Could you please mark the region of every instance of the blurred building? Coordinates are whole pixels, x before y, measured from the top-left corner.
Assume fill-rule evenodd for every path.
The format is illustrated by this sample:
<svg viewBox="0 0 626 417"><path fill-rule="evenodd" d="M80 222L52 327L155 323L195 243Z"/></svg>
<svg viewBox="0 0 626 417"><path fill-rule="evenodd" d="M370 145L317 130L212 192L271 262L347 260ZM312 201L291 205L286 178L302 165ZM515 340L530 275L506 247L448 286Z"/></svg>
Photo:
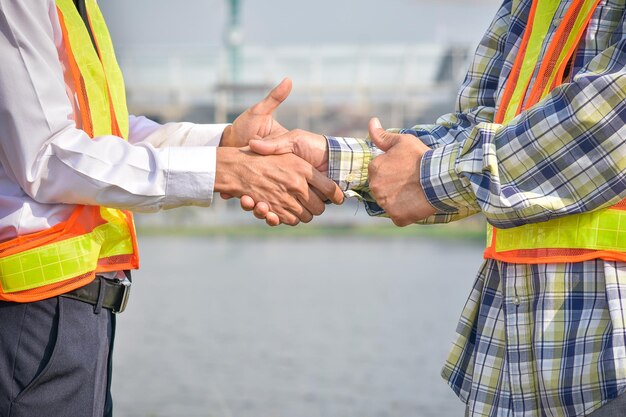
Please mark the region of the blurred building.
<svg viewBox="0 0 626 417"><path fill-rule="evenodd" d="M272 86L286 76L292 78L294 85L293 93L277 114L283 124L292 128L297 127L337 135L364 135L369 117L377 114L386 126L405 127L422 122L433 122L438 115L452 110L454 97L467 65L470 45L432 44L412 45L395 44L391 45L310 45L275 47L244 47L241 51L237 83L231 80L228 52L225 48L211 51L179 48L167 53L146 49L126 49L119 55L127 84L129 105L132 112L149 115L161 121L180 120L209 123L230 121L249 105L263 97Z"/></svg>

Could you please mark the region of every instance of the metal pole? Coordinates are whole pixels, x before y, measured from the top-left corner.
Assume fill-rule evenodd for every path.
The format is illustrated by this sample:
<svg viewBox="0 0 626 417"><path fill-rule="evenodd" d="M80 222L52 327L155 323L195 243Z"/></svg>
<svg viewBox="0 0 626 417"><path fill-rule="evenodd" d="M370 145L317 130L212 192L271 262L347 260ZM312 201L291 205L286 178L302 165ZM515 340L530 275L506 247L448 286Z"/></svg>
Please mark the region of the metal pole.
<svg viewBox="0 0 626 417"><path fill-rule="evenodd" d="M230 11L229 16L227 42L229 58L229 82L236 85L240 80L241 56L241 47L243 39L243 35L241 31L240 22L240 8L241 0L229 0Z"/></svg>

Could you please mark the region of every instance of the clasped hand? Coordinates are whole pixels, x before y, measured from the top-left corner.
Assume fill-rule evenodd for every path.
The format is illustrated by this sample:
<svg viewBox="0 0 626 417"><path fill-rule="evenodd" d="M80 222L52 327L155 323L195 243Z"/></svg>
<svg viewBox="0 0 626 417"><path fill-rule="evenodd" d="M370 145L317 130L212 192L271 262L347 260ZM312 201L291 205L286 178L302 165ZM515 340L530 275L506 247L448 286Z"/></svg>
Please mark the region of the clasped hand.
<svg viewBox="0 0 626 417"><path fill-rule="evenodd" d="M383 208L394 223L399 226L406 226L434 214L435 210L429 203L421 186L420 179L421 158L430 149L414 136L406 134L397 134L388 132L383 129L378 119L374 118L370 121L369 130L371 141L385 153L377 157L368 166L369 188L377 203ZM314 167L325 173L328 168L328 152L326 139L321 135L297 129L289 132L283 132L261 140L250 140L249 145L251 150L262 155L279 155L292 153L306 160ZM271 225L280 224L280 219L275 213L272 205L261 200L245 197L242 200L242 207L246 210L253 210L256 217L264 220Z"/></svg>
<svg viewBox="0 0 626 417"><path fill-rule="evenodd" d="M220 146L217 150L215 188L224 198L238 197L242 199L242 207L247 210L253 209L255 201L262 202L259 209L267 207L266 215L268 224L275 225L282 223L290 225L311 221L314 215L320 215L325 209L324 199L340 205L343 201L343 195L337 185L304 159L293 154L282 153L265 156L252 152L246 146L251 138L263 138L289 133L273 117L273 112L289 95L291 88L291 80L285 79L263 100L245 111L224 132Z"/></svg>

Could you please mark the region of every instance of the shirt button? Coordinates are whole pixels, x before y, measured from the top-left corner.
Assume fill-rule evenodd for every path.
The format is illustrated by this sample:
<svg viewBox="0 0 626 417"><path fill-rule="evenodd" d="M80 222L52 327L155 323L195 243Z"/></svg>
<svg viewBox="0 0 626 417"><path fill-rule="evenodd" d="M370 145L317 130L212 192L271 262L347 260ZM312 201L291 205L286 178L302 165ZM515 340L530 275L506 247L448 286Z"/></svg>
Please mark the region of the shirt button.
<svg viewBox="0 0 626 417"><path fill-rule="evenodd" d="M350 173L346 176L345 180L346 182L350 182L354 181L355 177L354 174Z"/></svg>
<svg viewBox="0 0 626 417"><path fill-rule="evenodd" d="M518 306L520 305L520 301L519 297L515 296L512 300L513 304L516 304L514 305Z"/></svg>

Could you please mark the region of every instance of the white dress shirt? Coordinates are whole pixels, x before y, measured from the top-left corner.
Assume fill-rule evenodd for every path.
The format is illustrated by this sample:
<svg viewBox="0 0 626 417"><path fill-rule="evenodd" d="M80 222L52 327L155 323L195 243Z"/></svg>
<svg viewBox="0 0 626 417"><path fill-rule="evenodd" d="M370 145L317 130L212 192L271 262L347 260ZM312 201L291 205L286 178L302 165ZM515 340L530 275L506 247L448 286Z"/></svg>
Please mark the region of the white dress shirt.
<svg viewBox="0 0 626 417"><path fill-rule="evenodd" d="M56 6L54 0L24 1L0 0L0 242L22 235L46 229L68 218L76 204L95 205L146 212L186 205L209 206L212 200L215 171L215 148L219 143L225 125L199 125L188 123L173 123L160 125L143 117L130 117L129 142L113 136L90 139L80 127L80 112L69 73Z"/></svg>

